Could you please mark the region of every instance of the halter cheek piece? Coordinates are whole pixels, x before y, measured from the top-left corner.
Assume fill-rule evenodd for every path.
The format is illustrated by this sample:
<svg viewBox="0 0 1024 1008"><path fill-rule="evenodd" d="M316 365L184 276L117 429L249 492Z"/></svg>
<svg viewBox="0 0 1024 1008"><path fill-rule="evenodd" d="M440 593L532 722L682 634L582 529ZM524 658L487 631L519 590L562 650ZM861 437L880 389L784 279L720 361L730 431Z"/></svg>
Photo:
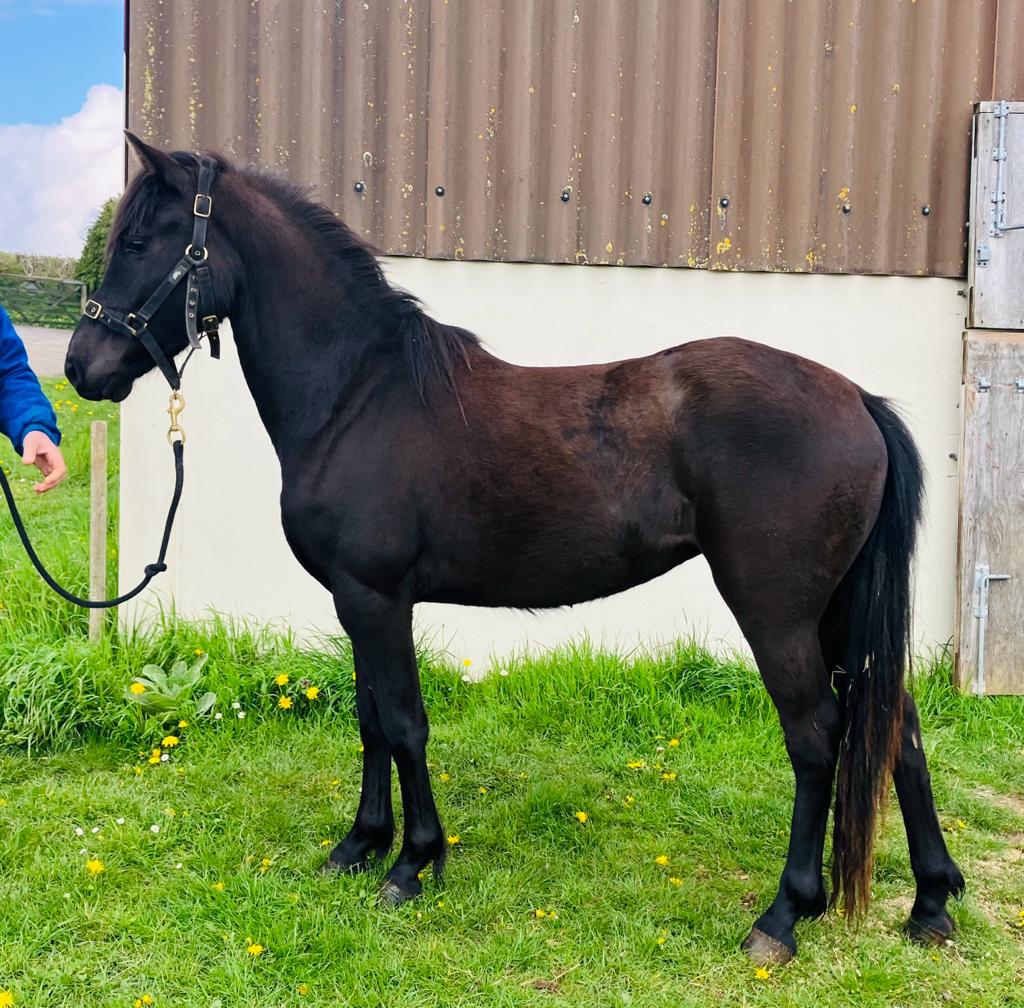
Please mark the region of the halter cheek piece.
<svg viewBox="0 0 1024 1008"><path fill-rule="evenodd" d="M183 255L148 299L137 311L125 314L105 307L95 300L88 300L82 313L85 318L100 322L109 328L140 341L175 392L180 388L181 375L148 328L149 321L183 279L188 283L185 307L185 325L192 353L200 348L202 335L207 337L212 358L220 357L219 327L220 319L215 312L214 285L208 264L207 229L212 212L212 198L210 191L216 172L216 163L204 156L200 161L196 195L193 204L194 219L192 240ZM204 307L209 314L200 315Z"/></svg>

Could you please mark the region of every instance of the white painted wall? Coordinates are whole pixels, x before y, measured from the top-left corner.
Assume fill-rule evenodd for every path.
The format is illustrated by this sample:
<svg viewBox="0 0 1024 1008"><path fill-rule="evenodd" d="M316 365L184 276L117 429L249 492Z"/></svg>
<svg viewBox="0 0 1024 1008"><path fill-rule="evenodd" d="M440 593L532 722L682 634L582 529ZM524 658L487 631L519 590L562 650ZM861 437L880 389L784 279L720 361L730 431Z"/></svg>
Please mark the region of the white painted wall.
<svg viewBox="0 0 1024 1008"><path fill-rule="evenodd" d="M903 406L924 455L928 471L928 503L918 581L917 634L924 646L948 641L953 631L957 466L949 455L958 451L960 347L964 308L957 281L927 278L722 273L692 270L449 262L391 258L385 263L393 281L419 295L435 316L476 331L498 356L526 365L570 364L637 356L692 339L732 333L802 354L834 367L873 392L891 397ZM169 557L170 571L124 617L144 620L154 604L174 604L179 614L199 618L213 610L263 621L282 621L303 634L337 630L330 598L294 561L282 537L277 502L281 482L275 457L246 388L229 336L220 363L197 354L186 378L187 484ZM648 584L608 599L540 615L429 604L417 607L418 632L458 661L470 659L478 670L492 658L588 636L598 645L621 649L695 633L717 646L742 644L737 627L718 595L700 558ZM165 442L167 388L161 376L149 374L123 406L120 553L122 586L132 584L155 554L171 484L170 455Z"/></svg>

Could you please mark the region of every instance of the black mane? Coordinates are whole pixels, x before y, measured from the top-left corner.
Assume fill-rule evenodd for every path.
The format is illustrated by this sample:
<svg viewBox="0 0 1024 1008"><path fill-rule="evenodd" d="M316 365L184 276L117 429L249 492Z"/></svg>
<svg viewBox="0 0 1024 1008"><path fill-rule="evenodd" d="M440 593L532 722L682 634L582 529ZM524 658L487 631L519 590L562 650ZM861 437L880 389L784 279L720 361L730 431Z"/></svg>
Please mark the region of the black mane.
<svg viewBox="0 0 1024 1008"><path fill-rule="evenodd" d="M372 305L387 335L400 344L414 384L421 398L425 399L430 382L439 380L451 390L455 390L455 374L459 363L465 361L467 348L479 344L478 338L466 330L441 323L424 312L418 299L410 293L389 284L379 263L377 250L354 232L329 208L313 199L308 188L297 185L263 170L232 168L226 158L210 154L222 171L235 171L279 205L286 215L315 240L324 258L334 261ZM108 256L121 236L139 230L151 219L161 198L166 192L158 179L146 172L139 172L132 178L119 202L107 246ZM185 167L198 169L198 158L193 153L177 151L169 155Z"/></svg>

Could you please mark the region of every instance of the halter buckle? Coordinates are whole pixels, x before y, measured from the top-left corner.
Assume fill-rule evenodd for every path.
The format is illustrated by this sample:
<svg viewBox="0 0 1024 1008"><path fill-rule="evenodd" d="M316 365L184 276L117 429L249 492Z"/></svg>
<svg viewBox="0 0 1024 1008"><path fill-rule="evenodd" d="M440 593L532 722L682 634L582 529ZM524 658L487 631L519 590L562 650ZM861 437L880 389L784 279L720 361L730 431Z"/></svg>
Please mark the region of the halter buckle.
<svg viewBox="0 0 1024 1008"><path fill-rule="evenodd" d="M142 330L146 328L148 323L145 321L138 327L134 324L138 316L134 313L128 313L125 317L125 323L132 331L136 338Z"/></svg>
<svg viewBox="0 0 1024 1008"><path fill-rule="evenodd" d="M202 218L210 218L212 211L212 196L208 194L197 193L194 199L194 203L193 210L194 216Z"/></svg>
<svg viewBox="0 0 1024 1008"><path fill-rule="evenodd" d="M103 309L101 304L97 301L89 299L83 309L83 314L90 319L97 320L102 313Z"/></svg>

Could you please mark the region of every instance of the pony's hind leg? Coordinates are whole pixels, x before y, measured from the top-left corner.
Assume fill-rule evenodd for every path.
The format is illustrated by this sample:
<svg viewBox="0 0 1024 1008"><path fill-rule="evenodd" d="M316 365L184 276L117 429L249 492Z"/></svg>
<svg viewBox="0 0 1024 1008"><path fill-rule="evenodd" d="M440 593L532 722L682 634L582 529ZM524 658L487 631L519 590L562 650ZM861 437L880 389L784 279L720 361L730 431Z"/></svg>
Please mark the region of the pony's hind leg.
<svg viewBox="0 0 1024 1008"><path fill-rule="evenodd" d="M797 952L793 928L799 919L822 916L828 906L822 873L824 840L839 746L840 718L838 703L831 687L818 638L817 627L810 623L803 627L770 629L747 634L760 672L779 714L796 784L788 853L777 893L769 908L759 917L742 946L756 964L785 963Z"/></svg>
<svg viewBox="0 0 1024 1008"><path fill-rule="evenodd" d="M946 910L947 897L962 895L965 883L960 870L949 854L941 831L935 806L921 737L919 716L913 698L907 693L904 698L904 720L899 754L894 770L894 780L908 839L911 863L917 888L915 901L906 925L907 934L916 941L926 944L942 944L953 932L953 922Z"/></svg>
<svg viewBox="0 0 1024 1008"><path fill-rule="evenodd" d="M364 676L367 694L375 709L380 731L398 771L404 817L403 843L398 857L387 874L380 896L382 905L394 906L421 893L420 872L433 861L436 874L442 869L448 845L434 803L426 760L428 725L421 694L412 633L412 605L407 599L390 597L349 581L343 588L335 587L335 600L341 622L351 638L357 666L357 681Z"/></svg>
<svg viewBox="0 0 1024 1008"><path fill-rule="evenodd" d="M359 804L353 825L343 840L334 847L322 870L355 873L367 869L373 862L386 856L392 844L394 829L391 789L391 754L370 688L368 673L357 656L356 661L356 702L363 752L362 785Z"/></svg>

